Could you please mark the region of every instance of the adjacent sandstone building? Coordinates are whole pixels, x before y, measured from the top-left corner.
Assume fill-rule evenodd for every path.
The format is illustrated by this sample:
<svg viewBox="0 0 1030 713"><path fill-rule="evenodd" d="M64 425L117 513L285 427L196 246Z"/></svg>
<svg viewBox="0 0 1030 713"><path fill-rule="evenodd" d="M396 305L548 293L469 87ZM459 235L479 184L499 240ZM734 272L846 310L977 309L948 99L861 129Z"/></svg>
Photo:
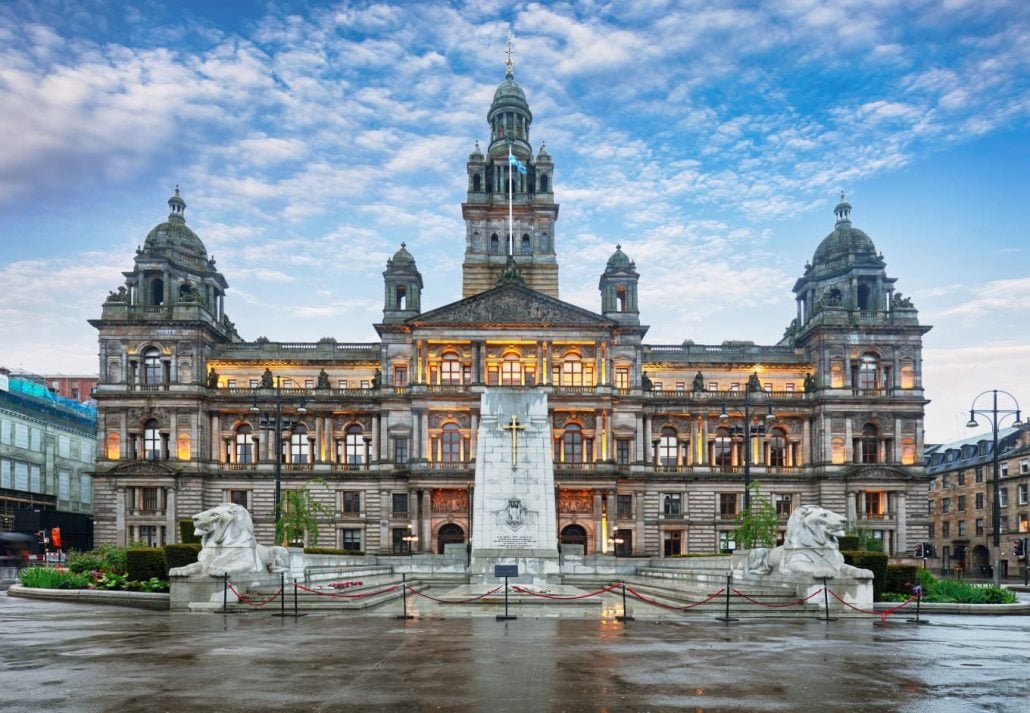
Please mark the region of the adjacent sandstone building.
<svg viewBox="0 0 1030 713"><path fill-rule="evenodd" d="M910 301L900 296L872 239L851 225L851 206L841 197L835 224L796 284L797 314L778 345L645 343L635 264L618 246L600 271L597 313L559 300L554 160L542 146L534 153L530 140L532 113L510 66L489 110L490 143L468 157L462 301L423 310L423 279L412 253L404 244L386 264L380 340L372 343L246 341L223 311L228 284L185 219L185 202L176 189L167 221L150 231L123 285L110 294L94 324L100 333L99 450L95 475L94 502L97 542L174 541L177 520L226 500L251 509L260 539L271 541L277 477L283 491L305 487L327 508L319 544L377 553L443 550L445 544L468 542L480 398L483 389L546 389L556 474L554 503L559 541L583 546L587 553L664 556L731 549L735 517L743 506L745 474L759 483L783 520L800 504L823 504L882 539L887 552L900 553L928 537L923 442L922 334L927 333Z"/></svg>

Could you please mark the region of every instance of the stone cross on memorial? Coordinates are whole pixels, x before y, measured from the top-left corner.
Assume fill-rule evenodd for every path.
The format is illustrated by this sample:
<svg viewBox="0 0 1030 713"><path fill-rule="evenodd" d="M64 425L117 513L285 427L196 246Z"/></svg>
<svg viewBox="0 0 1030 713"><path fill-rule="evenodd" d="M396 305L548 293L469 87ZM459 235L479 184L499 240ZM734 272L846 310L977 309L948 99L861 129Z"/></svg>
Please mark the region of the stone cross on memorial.
<svg viewBox="0 0 1030 713"><path fill-rule="evenodd" d="M525 426L518 423L516 415L512 415L510 424L502 427L502 429L511 432L512 442L512 469L514 470L517 465L517 444L518 446L517 435L518 431L525 431Z"/></svg>

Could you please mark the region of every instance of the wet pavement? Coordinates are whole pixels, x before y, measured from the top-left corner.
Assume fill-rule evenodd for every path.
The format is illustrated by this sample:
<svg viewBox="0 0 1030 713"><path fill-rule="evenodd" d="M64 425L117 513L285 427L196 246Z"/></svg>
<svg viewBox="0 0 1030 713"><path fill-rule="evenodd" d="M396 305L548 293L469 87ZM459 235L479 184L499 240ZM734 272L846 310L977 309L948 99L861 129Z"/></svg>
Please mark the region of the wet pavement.
<svg viewBox="0 0 1030 713"><path fill-rule="evenodd" d="M1030 617L932 616L929 624L876 626L871 620L748 620L727 624L708 618L625 622L548 618L499 622L487 617L401 621L387 617L313 613L295 619L264 612L241 614L177 614L17 599L0 592L0 710L16 712L309 711L577 712L712 711L1030 711Z"/></svg>

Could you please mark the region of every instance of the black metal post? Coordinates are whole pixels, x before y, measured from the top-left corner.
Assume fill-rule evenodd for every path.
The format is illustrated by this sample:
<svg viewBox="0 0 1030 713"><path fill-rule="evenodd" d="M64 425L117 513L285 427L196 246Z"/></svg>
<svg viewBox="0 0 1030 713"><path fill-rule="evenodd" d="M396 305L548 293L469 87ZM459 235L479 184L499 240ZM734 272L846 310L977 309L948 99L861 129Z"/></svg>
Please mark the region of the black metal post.
<svg viewBox="0 0 1030 713"><path fill-rule="evenodd" d="M517 616L509 614L509 597L508 593L509 587L509 579L506 574L504 577L504 598L505 606L503 615L496 615L494 620L501 621L517 620Z"/></svg>
<svg viewBox="0 0 1030 713"><path fill-rule="evenodd" d="M281 580L280 599L280 616L285 617L285 572L281 572L280 575Z"/></svg>
<svg viewBox="0 0 1030 713"><path fill-rule="evenodd" d="M751 388L745 388L744 405L744 445L745 449L744 458L744 493L743 506L745 512L749 512L751 507L751 499L750 488L751 480L750 476L751 456L751 444L750 429L751 425L750 404L750 396ZM755 543L745 543L749 550Z"/></svg>
<svg viewBox="0 0 1030 713"><path fill-rule="evenodd" d="M828 623L831 621L835 621L836 619L830 617L829 602L829 593L828 580L829 578L825 576L821 578L823 586L825 616L824 621Z"/></svg>
<svg viewBox="0 0 1030 713"><path fill-rule="evenodd" d="M228 581L228 572L223 575L223 613L227 611L227 603Z"/></svg>
<svg viewBox="0 0 1030 713"><path fill-rule="evenodd" d="M294 611L294 617L296 618L298 615L298 595L297 580L295 577L293 580L293 589Z"/></svg>
<svg viewBox="0 0 1030 713"><path fill-rule="evenodd" d="M406 574L402 572L402 590L401 594L402 604L402 615L396 618L406 620L415 618L407 613L407 595Z"/></svg>
<svg viewBox="0 0 1030 713"><path fill-rule="evenodd" d="M622 615L616 617L616 620L621 622L630 621L635 621L634 617L629 615L627 611L627 605L626 586L624 582L621 582L622 608Z"/></svg>
<svg viewBox="0 0 1030 713"><path fill-rule="evenodd" d="M274 446L275 450L274 459L274 499L273 503L274 513L274 520L277 540L279 535L279 526L281 515L281 487L282 453L283 446L282 441L281 384L281 377L277 376L275 390L275 416L274 421L275 433Z"/></svg>
<svg viewBox="0 0 1030 713"><path fill-rule="evenodd" d="M726 577L725 598L725 614L721 617L716 617L717 620L727 623L735 621L738 621L738 619L730 616L730 598L731 594L732 572L728 572Z"/></svg>

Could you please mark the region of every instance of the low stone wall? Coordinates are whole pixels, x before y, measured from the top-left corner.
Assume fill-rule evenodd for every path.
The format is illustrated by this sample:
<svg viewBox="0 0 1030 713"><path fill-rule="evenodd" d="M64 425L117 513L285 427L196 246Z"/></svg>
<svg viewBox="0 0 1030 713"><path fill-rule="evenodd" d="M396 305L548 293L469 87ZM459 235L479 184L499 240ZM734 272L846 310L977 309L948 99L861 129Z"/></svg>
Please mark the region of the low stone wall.
<svg viewBox="0 0 1030 713"><path fill-rule="evenodd" d="M151 610L166 611L170 609L170 595L166 593L138 592L81 589L75 590L31 588L14 583L8 590L8 595L23 598L74 603L111 605Z"/></svg>

